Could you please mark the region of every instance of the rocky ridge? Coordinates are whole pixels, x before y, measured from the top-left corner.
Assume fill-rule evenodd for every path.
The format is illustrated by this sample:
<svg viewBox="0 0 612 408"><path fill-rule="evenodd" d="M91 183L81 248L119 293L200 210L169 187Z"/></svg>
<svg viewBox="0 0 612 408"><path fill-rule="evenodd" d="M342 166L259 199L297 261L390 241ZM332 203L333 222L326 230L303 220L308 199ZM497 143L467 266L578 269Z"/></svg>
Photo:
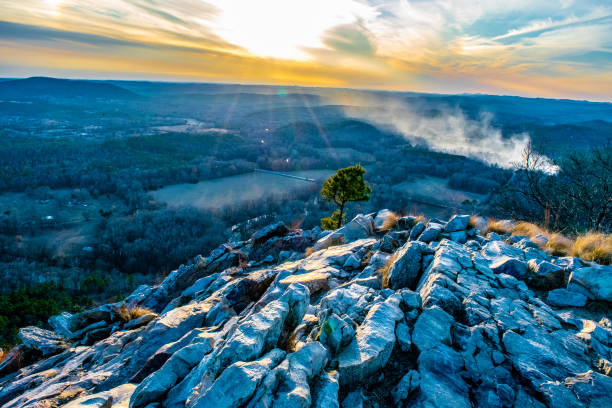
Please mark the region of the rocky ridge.
<svg viewBox="0 0 612 408"><path fill-rule="evenodd" d="M248 241L228 243L176 270L158 285L140 287L123 301L73 315L65 313L48 320L53 331L28 326L19 332L23 341L0 365L0 405L7 408L36 407L367 407L403 406L430 407L612 407L612 324L608 318L612 297L612 267L548 255L526 237L479 234L478 223L464 215L426 222L404 216L389 230L391 212L383 210L376 214L360 215L337 231L291 230L280 222L260 230Z"/></svg>

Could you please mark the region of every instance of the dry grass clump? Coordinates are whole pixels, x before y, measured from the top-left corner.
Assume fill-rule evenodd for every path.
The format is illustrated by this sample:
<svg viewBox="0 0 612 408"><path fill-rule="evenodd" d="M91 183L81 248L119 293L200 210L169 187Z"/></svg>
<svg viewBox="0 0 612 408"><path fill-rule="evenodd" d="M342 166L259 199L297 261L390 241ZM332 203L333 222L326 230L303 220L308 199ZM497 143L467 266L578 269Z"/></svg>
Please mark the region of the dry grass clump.
<svg viewBox="0 0 612 408"><path fill-rule="evenodd" d="M507 220L503 220L489 219L486 230L482 233L494 232L500 234L512 233L513 228L512 223Z"/></svg>
<svg viewBox="0 0 612 408"><path fill-rule="evenodd" d="M571 251L571 255L587 260L596 262L603 265L608 265L612 264L612 234L605 234L591 232L578 237L574 243Z"/></svg>
<svg viewBox="0 0 612 408"><path fill-rule="evenodd" d="M389 270L391 266L396 260L398 256L398 251L397 251L391 256L390 256L388 260L384 266L380 268L377 272L381 277L381 280L383 288L387 288L388 286L388 278Z"/></svg>
<svg viewBox="0 0 612 408"><path fill-rule="evenodd" d="M546 245L546 249L554 256L566 256L571 253L573 245L574 244L572 240L559 233L554 233L549 236L549 240Z"/></svg>
<svg viewBox="0 0 612 408"><path fill-rule="evenodd" d="M379 230L382 231L386 231L390 230L396 226L398 222L401 217L398 214L391 212L391 214L387 217L382 225Z"/></svg>
<svg viewBox="0 0 612 408"><path fill-rule="evenodd" d="M150 309L138 306L127 306L126 304L122 304L119 309L118 313L121 320L125 322L128 322L146 315L155 313L150 310Z"/></svg>
<svg viewBox="0 0 612 408"><path fill-rule="evenodd" d="M415 223L416 224L420 222L424 224L427 224L428 220L424 215L420 214L417 214L415 220L414 219Z"/></svg>
<svg viewBox="0 0 612 408"><path fill-rule="evenodd" d="M484 231L487 229L488 222L487 221L484 217L477 215L471 215L469 220L468 223L468 229L470 229L474 228L479 230Z"/></svg>
<svg viewBox="0 0 612 408"><path fill-rule="evenodd" d="M313 247L309 247L305 249L305 257L309 257L311 255L315 252L316 252L314 248Z"/></svg>
<svg viewBox="0 0 612 408"><path fill-rule="evenodd" d="M535 224L527 222L519 222L512 231L513 235L518 235L527 236L531 238L537 235L542 235L547 236L550 234Z"/></svg>

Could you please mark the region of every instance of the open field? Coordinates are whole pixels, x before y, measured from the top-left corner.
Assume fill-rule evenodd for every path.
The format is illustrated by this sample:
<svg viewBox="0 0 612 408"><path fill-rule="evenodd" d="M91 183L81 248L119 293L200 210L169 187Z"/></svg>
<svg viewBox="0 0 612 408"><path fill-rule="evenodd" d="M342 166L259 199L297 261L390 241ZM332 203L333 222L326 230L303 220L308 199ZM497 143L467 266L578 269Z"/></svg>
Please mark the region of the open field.
<svg viewBox="0 0 612 408"><path fill-rule="evenodd" d="M156 201L165 203L172 208L190 206L202 209L216 209L228 206L234 206L254 200L291 193L304 187L308 187L308 182L275 175L260 173L248 173L245 174L203 181L195 184L178 184L165 187L150 193ZM306 171L287 172L296 176L312 178L320 183L333 174L334 170L310 170Z"/></svg>
<svg viewBox="0 0 612 408"><path fill-rule="evenodd" d="M485 195L456 190L448 187L448 179L426 176L428 177L418 178L413 181L407 181L393 186L393 189L399 191L409 194L416 199L421 199L428 202L435 203L443 203L448 206L458 206L467 200L471 201L473 200L482 201Z"/></svg>

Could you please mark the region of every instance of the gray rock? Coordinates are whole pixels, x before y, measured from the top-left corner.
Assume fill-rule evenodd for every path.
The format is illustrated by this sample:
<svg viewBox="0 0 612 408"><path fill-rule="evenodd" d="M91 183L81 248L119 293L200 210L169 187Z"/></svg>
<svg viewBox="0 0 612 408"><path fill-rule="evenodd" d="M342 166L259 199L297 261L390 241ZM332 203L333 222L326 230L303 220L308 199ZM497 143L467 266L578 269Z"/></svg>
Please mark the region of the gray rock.
<svg viewBox="0 0 612 408"><path fill-rule="evenodd" d="M285 352L278 349L274 349L258 360L250 362L238 362L233 364L226 368L209 389L201 397L194 401L192 407L197 408L213 407L222 408L231 408L240 406L246 403L255 392L260 383L270 370L279 364L285 356Z"/></svg>
<svg viewBox="0 0 612 408"><path fill-rule="evenodd" d="M354 339L355 331L349 319L345 314L345 320L335 314L331 314L322 325L319 340L322 344L327 345L334 354L339 352L343 347L347 345Z"/></svg>
<svg viewBox="0 0 612 408"><path fill-rule="evenodd" d="M432 222L429 222L424 230L418 238L419 241L427 243L437 240L442 230L443 226L440 224Z"/></svg>
<svg viewBox="0 0 612 408"><path fill-rule="evenodd" d="M37 350L41 352L43 356L53 355L63 351L69 347L62 337L51 331L32 326L19 329L19 337L25 346L31 349Z"/></svg>
<svg viewBox="0 0 612 408"><path fill-rule="evenodd" d="M580 373L573 377L566 378L564 382L565 386L570 388L580 401L590 407L607 407L612 406L612 378L590 370L584 373Z"/></svg>
<svg viewBox="0 0 612 408"><path fill-rule="evenodd" d="M424 244L417 242L409 241L398 250L394 255L394 259L383 278L383 286L396 290L407 287L410 288L415 288L420 276L421 266L421 258L424 251Z"/></svg>
<svg viewBox="0 0 612 408"><path fill-rule="evenodd" d="M445 226L444 229L445 232L454 232L466 230L468 226L470 219L470 215L454 215L448 222Z"/></svg>
<svg viewBox="0 0 612 408"><path fill-rule="evenodd" d="M444 408L471 408L472 405L469 396L469 387L462 378L460 374L464 364L463 360L458 353L446 345L439 343L435 347L427 349L421 352L417 361L420 375L419 391L415 398L416 406Z"/></svg>
<svg viewBox="0 0 612 408"><path fill-rule="evenodd" d="M372 217L360 214L359 214L344 226L344 242L352 242L361 239L366 238L374 234L374 226L372 221Z"/></svg>
<svg viewBox="0 0 612 408"><path fill-rule="evenodd" d="M467 236L466 231L457 231L455 232L451 232L449 235L449 239L452 241L464 244L467 240Z"/></svg>
<svg viewBox="0 0 612 408"><path fill-rule="evenodd" d="M565 307L569 306L574 307L584 307L587 302L587 297L581 293L577 292L573 292L566 289L556 289L548 292L547 299L547 303L553 306L560 307Z"/></svg>
<svg viewBox="0 0 612 408"><path fill-rule="evenodd" d="M124 384L110 390L85 396L63 405L64 408L107 408L112 407L117 408L126 407L133 392L136 387L134 384Z"/></svg>
<svg viewBox="0 0 612 408"><path fill-rule="evenodd" d="M525 262L515 258L503 257L500 258L490 265L490 269L497 274L506 274L512 276L516 278L522 278L526 275L527 271L527 265Z"/></svg>
<svg viewBox="0 0 612 408"><path fill-rule="evenodd" d="M421 234L425 229L425 226L423 222L419 221L419 222L415 224L412 228L410 232L409 239L412 240L416 240Z"/></svg>
<svg viewBox="0 0 612 408"><path fill-rule="evenodd" d="M550 276L562 270L561 267L550 262L536 259L529 259L528 264L529 270L534 273L541 276Z"/></svg>
<svg viewBox="0 0 612 408"><path fill-rule="evenodd" d="M174 353L163 365L160 369L156 371L143 380L134 391L130 400L130 408L144 407L150 403L157 401L190 372L190 370L200 362L204 356L212 350L212 338L208 337L197 338L190 344Z"/></svg>
<svg viewBox="0 0 612 408"><path fill-rule="evenodd" d="M289 232L289 228L285 224L281 222L277 222L277 223L269 225L257 231L252 235L251 239L257 244L264 242L273 237L277 236L281 236Z"/></svg>
<svg viewBox="0 0 612 408"><path fill-rule="evenodd" d="M589 370L590 364L586 346L574 335L564 330L558 330L550 333L534 325L525 327L525 333L520 335L512 331L505 331L502 340L507 353L515 368L525 380L529 381L535 389L539 389L541 384L551 381L562 381L569 376Z"/></svg>
<svg viewBox="0 0 612 408"><path fill-rule="evenodd" d="M401 406L401 403L409 397L409 395L419 388L420 382L420 375L418 371L414 370L410 370L409 372L405 374L391 392L392 397L394 402L397 406Z"/></svg>
<svg viewBox="0 0 612 408"><path fill-rule="evenodd" d="M612 302L612 265L608 266L594 265L595 266L581 268L574 270L570 276L567 289L573 291L580 292L590 299L601 300Z"/></svg>
<svg viewBox="0 0 612 408"><path fill-rule="evenodd" d="M48 324L52 327L54 331L64 338L68 339L72 338L73 332L76 328L75 321L74 323L73 315L67 312L64 312L59 315L53 316L48 319Z"/></svg>
<svg viewBox="0 0 612 408"><path fill-rule="evenodd" d="M484 245L481 251L482 255L489 259L494 259L498 258L503 257L513 258L521 260L524 258L524 252L520 249L507 244L501 241L491 241Z"/></svg>
<svg viewBox="0 0 612 408"><path fill-rule="evenodd" d="M359 383L386 365L387 361L391 354L396 339L395 330L396 322L402 318L403 314L399 306L401 300L399 296L393 295L383 302L372 306L362 325L358 327L356 337L341 353L338 357L338 368L341 384L350 384Z"/></svg>
<svg viewBox="0 0 612 408"><path fill-rule="evenodd" d="M394 213L387 209L379 210L373 220L373 225L375 230L380 230L387 224L391 223L392 221L397 219L397 217Z"/></svg>
<svg viewBox="0 0 612 408"><path fill-rule="evenodd" d="M286 359L266 376L256 393L247 405L247 408L264 407L283 407L310 408L312 401L309 383L319 374L328 361L326 348L318 342L311 342L296 352L288 355Z"/></svg>
<svg viewBox="0 0 612 408"><path fill-rule="evenodd" d="M454 322L453 318L438 306L435 306L424 310L418 318L414 326L412 337L412 341L418 350L422 351L430 349L440 344L450 345L452 340L450 331L451 327Z"/></svg>
<svg viewBox="0 0 612 408"><path fill-rule="evenodd" d="M384 252L391 253L393 253L399 245L399 243L390 235L385 235L381 240L380 246L380 250Z"/></svg>
<svg viewBox="0 0 612 408"><path fill-rule="evenodd" d="M396 337L398 345L403 352L409 352L412 342L411 341L410 330L407 324L403 322L397 324L395 331L396 333Z"/></svg>
<svg viewBox="0 0 612 408"><path fill-rule="evenodd" d="M153 313L147 313L135 319L131 320L124 325L123 328L125 330L132 330L138 327L143 326L149 323L155 319L156 317L157 319L157 314Z"/></svg>
<svg viewBox="0 0 612 408"><path fill-rule="evenodd" d="M339 375L337 371L332 371L330 372L324 372L315 379L311 392L312 398L312 408L339 408L338 396L339 386Z"/></svg>

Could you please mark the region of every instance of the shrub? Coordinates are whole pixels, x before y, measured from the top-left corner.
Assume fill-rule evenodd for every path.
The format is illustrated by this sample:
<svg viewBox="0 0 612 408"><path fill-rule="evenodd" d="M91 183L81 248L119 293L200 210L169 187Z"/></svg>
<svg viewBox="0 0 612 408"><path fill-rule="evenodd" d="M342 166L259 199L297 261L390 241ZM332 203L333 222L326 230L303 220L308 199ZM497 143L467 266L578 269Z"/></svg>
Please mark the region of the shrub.
<svg viewBox="0 0 612 408"><path fill-rule="evenodd" d="M606 234L589 232L585 235L579 236L574 243L571 252L572 256L576 256L586 260L593 261L603 265L608 265L612 264L612 234Z"/></svg>

